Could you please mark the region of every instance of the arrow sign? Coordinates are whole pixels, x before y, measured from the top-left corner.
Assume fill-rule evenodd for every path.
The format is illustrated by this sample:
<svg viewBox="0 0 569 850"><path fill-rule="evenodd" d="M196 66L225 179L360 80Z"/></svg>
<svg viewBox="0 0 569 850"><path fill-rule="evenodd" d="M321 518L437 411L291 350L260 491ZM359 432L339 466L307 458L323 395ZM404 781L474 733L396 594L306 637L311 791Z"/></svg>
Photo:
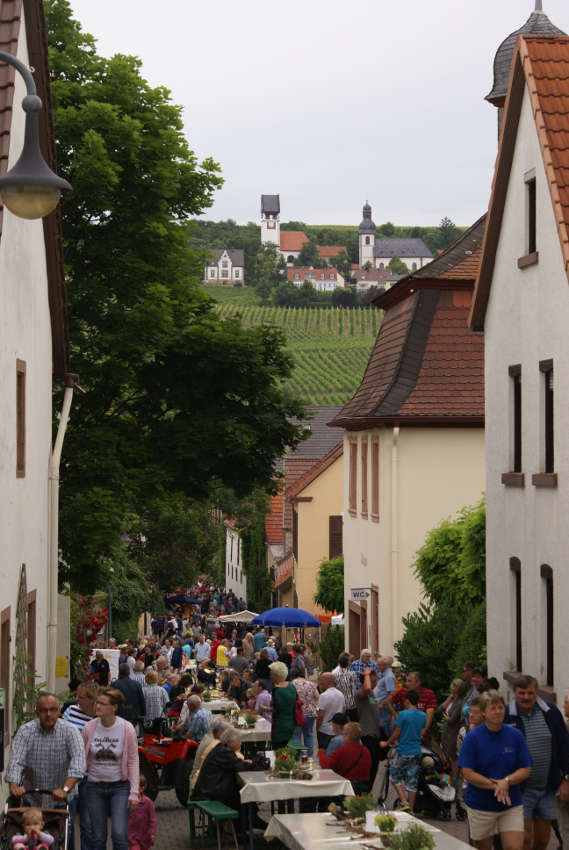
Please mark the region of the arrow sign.
<svg viewBox="0 0 569 850"><path fill-rule="evenodd" d="M370 595L370 588L352 588L351 591L351 600L354 602L358 602L365 601Z"/></svg>

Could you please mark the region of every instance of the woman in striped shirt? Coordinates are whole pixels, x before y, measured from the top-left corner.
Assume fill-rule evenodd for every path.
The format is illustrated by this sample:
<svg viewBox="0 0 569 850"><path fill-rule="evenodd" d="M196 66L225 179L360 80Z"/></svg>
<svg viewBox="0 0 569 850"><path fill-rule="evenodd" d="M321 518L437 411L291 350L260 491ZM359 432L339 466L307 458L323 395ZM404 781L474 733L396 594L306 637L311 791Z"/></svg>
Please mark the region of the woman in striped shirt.
<svg viewBox="0 0 569 850"><path fill-rule="evenodd" d="M67 707L62 717L77 728L81 732L84 726L95 717L95 704L100 687L94 680L87 680L78 686L76 694L76 703ZM85 802L85 788L86 780L84 779L78 784L78 795L72 798L69 805L70 811L70 825L68 846L70 850L74 850L74 834L73 825L76 814L81 810L80 827L81 847L89 847L91 840L91 828Z"/></svg>

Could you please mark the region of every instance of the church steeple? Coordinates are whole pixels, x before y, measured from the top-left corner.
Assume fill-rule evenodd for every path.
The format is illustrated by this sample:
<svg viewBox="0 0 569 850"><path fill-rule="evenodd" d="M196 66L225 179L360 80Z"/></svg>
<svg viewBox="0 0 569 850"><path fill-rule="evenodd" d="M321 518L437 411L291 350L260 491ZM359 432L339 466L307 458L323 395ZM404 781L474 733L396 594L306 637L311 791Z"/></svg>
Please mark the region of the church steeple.
<svg viewBox="0 0 569 850"><path fill-rule="evenodd" d="M507 93L510 70L517 39L521 35L547 37L565 35L563 31L557 28L549 19L543 10L542 0L535 0L535 8L526 22L522 27L508 35L500 45L494 59L494 77L492 89L485 99L498 108L498 133L500 132L503 109Z"/></svg>

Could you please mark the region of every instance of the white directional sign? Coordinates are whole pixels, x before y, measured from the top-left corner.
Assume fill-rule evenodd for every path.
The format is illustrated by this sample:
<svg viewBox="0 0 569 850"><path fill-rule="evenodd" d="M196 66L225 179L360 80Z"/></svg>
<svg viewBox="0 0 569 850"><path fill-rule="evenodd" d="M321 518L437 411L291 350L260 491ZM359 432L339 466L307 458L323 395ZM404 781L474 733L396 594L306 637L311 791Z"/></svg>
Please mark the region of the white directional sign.
<svg viewBox="0 0 569 850"><path fill-rule="evenodd" d="M351 600L354 602L361 602L366 600L370 595L370 588L351 588Z"/></svg>

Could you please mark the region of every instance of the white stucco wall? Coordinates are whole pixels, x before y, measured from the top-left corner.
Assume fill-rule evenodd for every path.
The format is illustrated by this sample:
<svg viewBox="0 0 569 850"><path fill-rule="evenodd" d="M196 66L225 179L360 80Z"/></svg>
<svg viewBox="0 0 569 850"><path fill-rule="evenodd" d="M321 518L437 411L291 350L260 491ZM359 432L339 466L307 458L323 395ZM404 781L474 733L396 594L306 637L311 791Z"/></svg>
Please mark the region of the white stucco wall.
<svg viewBox="0 0 569 850"><path fill-rule="evenodd" d="M271 216L268 217L262 216L261 223L261 240L262 244L274 244L278 247L280 244L280 222L278 216L275 217ZM270 220L272 225L274 222L274 227L269 228L267 224L268 220Z"/></svg>
<svg viewBox="0 0 569 850"><path fill-rule="evenodd" d="M511 556L521 560L522 604L522 668L544 684L546 679L545 610L544 580L540 576L540 566L547 563L553 570L554 606L554 687L560 700L569 684L569 624L564 606L569 595L569 574L567 569L569 498L569 361L567 357L567 330L569 319L569 290L549 190L527 92L524 97L485 325L486 399L487 450L486 455L488 511L487 536L488 657L490 671L501 679L502 672L515 669L515 637L514 582L509 566ZM540 360L554 359L554 450L558 489L536 488L531 481L532 473L543 472L543 376L538 369ZM508 366L522 364L522 469L526 477L523 490L501 485L501 473L511 471L512 398ZM527 253L525 218L526 189L523 175L536 168L537 247L539 263L523 270L517 269L517 259Z"/></svg>
<svg viewBox="0 0 569 850"><path fill-rule="evenodd" d="M402 428L399 433L396 454L397 496L393 502L394 471L393 430L385 428L358 434L358 456L357 517L349 513L349 489L350 435L346 433L344 447L345 470L344 488L345 611L349 610L350 588L379 586L379 644L382 652L392 652L394 641L402 636L401 616L417 609L421 596L420 586L412 571L415 554L431 529L463 507L478 502L484 490L484 434L482 428ZM371 519L371 437L376 435L380 438L379 463L379 522ZM368 455L368 519L361 517L361 440L366 434L369 440ZM368 609L368 632L371 624L371 616Z"/></svg>
<svg viewBox="0 0 569 850"><path fill-rule="evenodd" d="M243 567L241 552L242 547L240 535L234 530L226 526L226 577L225 584L227 589L232 591L239 597L246 601L247 599L247 581Z"/></svg>
<svg viewBox="0 0 569 850"><path fill-rule="evenodd" d="M400 259L407 267L409 271L413 271L423 267L428 262L433 258L417 257L405 257ZM376 257L374 262L376 268L387 268L393 257ZM413 270L413 264L417 267Z"/></svg>
<svg viewBox="0 0 569 850"><path fill-rule="evenodd" d="M5 209L0 247L0 583L2 590L0 609L10 608L12 645L9 654L13 657L16 628L16 612L19 570L22 563L26 563L28 592L37 590L36 668L43 680L46 670L48 519L48 498L47 479L51 437L52 350L46 267L42 221L21 221ZM26 361L26 476L16 478L16 359ZM9 168L18 157L23 142L24 116L20 105L26 89L17 74L9 160ZM25 24L23 19L17 56L28 65L25 43Z"/></svg>
<svg viewBox="0 0 569 850"><path fill-rule="evenodd" d="M373 266L373 250L375 238L372 234L359 235L359 262L362 267L366 262L370 262ZM369 236L369 244L366 244L366 236Z"/></svg>

